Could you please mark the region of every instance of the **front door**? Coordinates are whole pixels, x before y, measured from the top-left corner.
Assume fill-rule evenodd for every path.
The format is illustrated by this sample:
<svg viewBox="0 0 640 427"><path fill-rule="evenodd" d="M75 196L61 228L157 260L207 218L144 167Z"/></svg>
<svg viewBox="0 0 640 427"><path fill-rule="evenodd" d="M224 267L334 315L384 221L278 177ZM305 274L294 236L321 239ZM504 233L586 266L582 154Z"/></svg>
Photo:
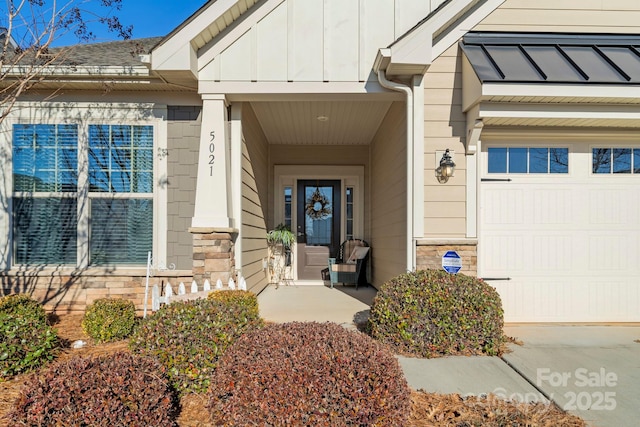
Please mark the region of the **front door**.
<svg viewBox="0 0 640 427"><path fill-rule="evenodd" d="M341 180L299 180L297 184L297 258L298 280L322 280L321 270L327 268L328 258L336 256L340 243L340 231L341 215L340 210Z"/></svg>

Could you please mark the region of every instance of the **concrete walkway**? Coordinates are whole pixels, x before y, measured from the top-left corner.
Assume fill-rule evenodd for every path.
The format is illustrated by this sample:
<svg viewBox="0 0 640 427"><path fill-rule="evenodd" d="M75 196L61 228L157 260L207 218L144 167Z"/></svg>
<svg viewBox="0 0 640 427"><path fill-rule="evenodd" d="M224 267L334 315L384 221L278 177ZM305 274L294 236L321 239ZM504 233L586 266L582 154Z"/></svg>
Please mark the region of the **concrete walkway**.
<svg viewBox="0 0 640 427"><path fill-rule="evenodd" d="M550 399L569 412L579 416L595 427L640 427L640 344L634 341L640 339L640 326L509 325L504 329L507 335L522 341L523 345L510 344L512 352L500 357L451 357L428 359L398 357L400 364L410 386L414 389L447 394L456 393L467 396L492 394L519 402L546 402ZM332 289L327 286L294 286L268 287L258 297L262 317L268 321L279 322L302 321L335 322L354 329L356 323L366 322L368 311L376 292L374 288L358 288L338 286Z"/></svg>
<svg viewBox="0 0 640 427"><path fill-rule="evenodd" d="M505 333L522 341L523 346L511 345L513 352L504 355L503 359L515 370L520 373L560 407L582 418L591 425L602 427L640 427L640 344L634 341L640 339L640 326L578 326L556 325L513 325L505 327Z"/></svg>

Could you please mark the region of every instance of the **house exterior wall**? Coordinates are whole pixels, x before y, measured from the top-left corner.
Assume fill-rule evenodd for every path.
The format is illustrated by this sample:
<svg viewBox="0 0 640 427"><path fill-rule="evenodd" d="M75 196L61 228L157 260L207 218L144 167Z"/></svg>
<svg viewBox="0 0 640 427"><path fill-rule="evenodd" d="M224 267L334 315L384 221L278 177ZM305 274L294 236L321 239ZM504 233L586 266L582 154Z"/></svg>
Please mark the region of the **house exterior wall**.
<svg viewBox="0 0 640 427"><path fill-rule="evenodd" d="M247 283L247 289L258 293L268 285L268 279L266 271L263 267L263 261L269 255L266 240L267 201L269 168L268 157L268 143L249 104L244 104L242 110L242 131L243 135L242 154L242 229L241 233L242 245L242 273Z"/></svg>
<svg viewBox="0 0 640 427"><path fill-rule="evenodd" d="M466 159L464 153L464 141L466 129L466 119L462 111L462 96L461 57L456 44L433 62L424 78L425 90L424 146L425 184L425 214L424 229L426 238L464 238L466 234ZM443 152L447 148L451 150L456 167L454 176L443 184L438 182L435 171Z"/></svg>
<svg viewBox="0 0 640 427"><path fill-rule="evenodd" d="M406 269L407 210L406 199L407 190L406 181L407 177L406 150L406 116L404 103L394 101L371 144L371 164L370 183L371 203L369 211L371 216L371 235L370 240L371 248L372 284L377 287Z"/></svg>
<svg viewBox="0 0 640 427"><path fill-rule="evenodd" d="M527 0L508 0L475 27L475 31L520 31L533 32L537 31L554 32L620 33L626 33L637 32L640 19L640 3L634 0L619 0L613 1L591 0L538 0L534 2Z"/></svg>
<svg viewBox="0 0 640 427"><path fill-rule="evenodd" d="M191 283L192 235L187 231L193 212L193 193L195 189L195 175L192 143L196 143L195 154L199 137L199 114L198 99L190 96L171 96L177 103L191 106L166 107L168 96L161 94L145 94L85 92L70 92L56 96L51 102L45 101L46 93L24 97L3 124L2 135L2 149L11 154L11 125L15 123L36 124L77 123L83 129L89 124L150 124L154 126L154 152L157 156L154 172L155 188L153 198L158 205L154 212L154 267L149 285L171 283L175 288L180 282ZM75 265L52 266L46 265L13 265L8 258L10 243L9 204L5 204L2 217L2 251L6 266L0 274L1 289L0 294L25 293L42 302L47 310L60 313L84 312L87 306L100 298L125 298L134 302L139 314L143 311L146 279L146 265L94 267L83 265L81 260ZM4 164L3 171L9 173L5 176L2 199L10 202L11 188L10 165ZM165 271L162 267L174 264L176 269Z"/></svg>
<svg viewBox="0 0 640 427"><path fill-rule="evenodd" d="M416 242L416 268L421 269L433 268L438 269L442 268L442 256L449 250L457 251L462 258L463 266L462 273L475 275L477 271L477 241L467 237L467 179L466 172L467 158L464 147L466 128L466 118L462 110L462 58L456 43L432 63L424 78L424 136L424 162L425 168L424 175L424 237ZM452 153L452 157L456 165L454 176L445 183L441 183L437 180L436 171L443 153L448 148Z"/></svg>
<svg viewBox="0 0 640 427"><path fill-rule="evenodd" d="M193 237L188 230L192 221L195 199L195 195L198 153L201 122L200 118L201 106L169 106L167 110L167 131L168 167L167 174L169 178L168 182L167 225L167 264L174 264L177 269L191 269L193 253Z"/></svg>
<svg viewBox="0 0 640 427"><path fill-rule="evenodd" d="M201 65L201 75L205 80L228 81L307 81L364 81L372 79L371 68L378 48L387 46L410 29L444 1L442 0L378 0L356 1L334 0L288 0L281 3L264 15L254 24L245 28L240 24L235 36L231 30L226 37L236 37L229 46L218 52L213 48L202 57L211 61Z"/></svg>

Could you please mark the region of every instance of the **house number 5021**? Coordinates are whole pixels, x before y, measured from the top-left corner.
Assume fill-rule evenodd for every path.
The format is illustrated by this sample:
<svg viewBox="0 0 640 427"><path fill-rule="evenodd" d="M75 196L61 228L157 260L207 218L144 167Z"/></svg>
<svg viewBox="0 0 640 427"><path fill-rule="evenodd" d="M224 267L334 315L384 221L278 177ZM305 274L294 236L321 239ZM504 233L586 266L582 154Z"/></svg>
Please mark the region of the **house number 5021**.
<svg viewBox="0 0 640 427"><path fill-rule="evenodd" d="M209 146L208 163L210 170L210 176L213 176L213 168L215 157L214 153L215 151L215 145L213 141L215 140L215 131L211 131L210 134L211 138Z"/></svg>

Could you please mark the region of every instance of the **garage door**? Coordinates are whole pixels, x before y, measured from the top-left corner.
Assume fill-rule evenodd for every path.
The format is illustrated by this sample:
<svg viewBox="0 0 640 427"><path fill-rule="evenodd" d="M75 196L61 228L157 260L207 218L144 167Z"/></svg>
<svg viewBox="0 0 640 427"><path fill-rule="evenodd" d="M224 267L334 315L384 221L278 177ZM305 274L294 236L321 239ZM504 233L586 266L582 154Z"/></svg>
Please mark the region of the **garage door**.
<svg viewBox="0 0 640 427"><path fill-rule="evenodd" d="M580 144L550 147L503 144L483 146L479 222L478 274L496 287L502 298L507 322L619 322L640 321L640 146L635 147Z"/></svg>

